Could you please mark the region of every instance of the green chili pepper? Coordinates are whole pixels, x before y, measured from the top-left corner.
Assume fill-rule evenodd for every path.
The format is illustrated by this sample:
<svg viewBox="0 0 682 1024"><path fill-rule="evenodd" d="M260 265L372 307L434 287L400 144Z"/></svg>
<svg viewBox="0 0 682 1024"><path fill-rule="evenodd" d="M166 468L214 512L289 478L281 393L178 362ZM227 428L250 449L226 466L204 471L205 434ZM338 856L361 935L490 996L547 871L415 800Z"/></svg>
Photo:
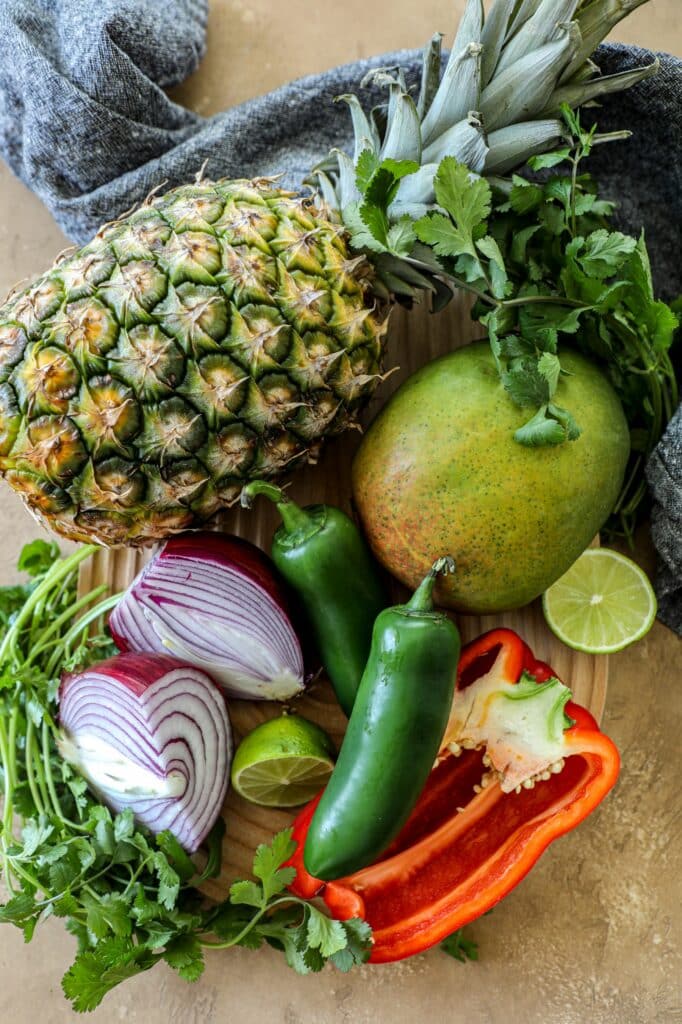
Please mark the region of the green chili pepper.
<svg viewBox="0 0 682 1024"><path fill-rule="evenodd" d="M262 494L275 503L283 521L273 536L271 555L279 571L299 596L310 623L321 660L344 712L350 715L370 649L373 623L379 613L389 602L368 548L353 521L337 507L318 505L302 508L291 502L280 488L262 481L253 481L242 490L242 503L248 506L255 495Z"/></svg>
<svg viewBox="0 0 682 1024"><path fill-rule="evenodd" d="M336 766L314 814L304 848L304 866L316 878L331 880L351 874L374 862L384 852L402 828L415 805L436 759L449 717L460 649L459 633L453 622L444 614L433 611L432 592L437 575L455 570L452 558L438 559L407 605L388 608L380 613L374 626L371 650Z"/></svg>

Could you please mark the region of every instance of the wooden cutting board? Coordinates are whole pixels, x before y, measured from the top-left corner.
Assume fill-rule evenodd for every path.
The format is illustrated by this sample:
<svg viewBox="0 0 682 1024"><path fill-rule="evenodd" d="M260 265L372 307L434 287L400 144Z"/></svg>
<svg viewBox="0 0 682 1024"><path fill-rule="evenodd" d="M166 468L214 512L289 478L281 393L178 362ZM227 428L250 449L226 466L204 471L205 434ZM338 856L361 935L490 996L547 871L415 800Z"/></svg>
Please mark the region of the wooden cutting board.
<svg viewBox="0 0 682 1024"><path fill-rule="evenodd" d="M421 306L408 313L400 308L392 315L386 369L397 367L379 389L363 420L368 423L402 381L421 365L481 335L469 317L470 302L463 297L455 300L446 311L434 316ZM574 652L559 642L547 628L537 602L516 612L485 616L458 616L458 622L464 643L492 627L503 625L517 630L528 642L538 658L549 662L572 690L576 701L589 708L598 720L602 714L606 696L608 659ZM293 813L257 807L229 792L223 811L227 827L221 875L203 888L213 898L224 898L231 880L249 873L255 847L292 822ZM329 443L319 463L295 473L290 492L293 499L303 504L323 502L350 510L352 458L359 442L359 433L350 433ZM152 551L103 550L81 568L80 588L83 593L102 582L109 583L112 593L127 587ZM279 517L270 502L258 501L251 512L236 508L223 516L217 528L243 536L267 550ZM345 720L326 681L320 680L295 702L296 711L322 725L339 745L343 735ZM259 723L280 713L280 704L230 700L230 714L236 742Z"/></svg>

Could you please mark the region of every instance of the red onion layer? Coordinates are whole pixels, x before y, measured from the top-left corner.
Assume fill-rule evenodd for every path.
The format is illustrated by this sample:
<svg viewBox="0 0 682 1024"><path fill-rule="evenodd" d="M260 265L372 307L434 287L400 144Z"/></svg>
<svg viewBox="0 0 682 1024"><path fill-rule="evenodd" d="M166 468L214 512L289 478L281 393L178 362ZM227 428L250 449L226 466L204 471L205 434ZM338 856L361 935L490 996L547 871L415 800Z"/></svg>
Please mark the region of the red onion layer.
<svg viewBox="0 0 682 1024"><path fill-rule="evenodd" d="M289 613L287 595L269 559L255 546L243 540L217 533L199 532L172 537L137 576L110 617L109 627L120 650L168 652L210 673L230 697L278 700L289 698L304 688L304 668L301 648Z"/></svg>
<svg viewBox="0 0 682 1024"><path fill-rule="evenodd" d="M85 777L94 793L115 812L130 808L138 821L155 833L169 829L185 849L193 853L204 840L219 815L225 797L233 751L233 742L225 701L220 690L208 675L167 655L127 653L113 657L82 672L64 676L59 691L60 753Z"/></svg>

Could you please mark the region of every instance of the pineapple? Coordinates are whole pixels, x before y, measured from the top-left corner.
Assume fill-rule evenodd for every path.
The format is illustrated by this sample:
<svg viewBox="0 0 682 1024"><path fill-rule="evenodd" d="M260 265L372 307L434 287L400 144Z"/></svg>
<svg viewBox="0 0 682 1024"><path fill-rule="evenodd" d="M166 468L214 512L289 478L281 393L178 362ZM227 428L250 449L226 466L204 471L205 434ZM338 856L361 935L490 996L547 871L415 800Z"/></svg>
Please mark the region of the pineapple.
<svg viewBox="0 0 682 1024"><path fill-rule="evenodd" d="M237 500L244 482L254 477L275 477L316 456L324 438L348 429L382 377L382 354L392 300L410 301L426 288L440 301L449 293L442 269L417 248L408 258L353 250L347 226L357 213L356 163L362 152L419 162L420 170L402 181L389 211L391 218L419 217L434 206L433 179L441 158L453 154L478 174L499 176L561 141L560 103L575 105L640 80L655 66L601 79L589 56L610 28L642 0L496 0L485 20L481 0L469 0L446 66L442 69L439 34L425 49L421 87L415 102L400 69L374 72L372 78L389 91L386 107L365 114L356 96L347 96L356 136L353 156L335 150L313 174L311 196L288 193L271 180L197 181L151 198L140 208L103 228L87 246L58 260L51 270L0 308L0 473L23 497L31 511L68 539L140 546L205 521Z"/></svg>

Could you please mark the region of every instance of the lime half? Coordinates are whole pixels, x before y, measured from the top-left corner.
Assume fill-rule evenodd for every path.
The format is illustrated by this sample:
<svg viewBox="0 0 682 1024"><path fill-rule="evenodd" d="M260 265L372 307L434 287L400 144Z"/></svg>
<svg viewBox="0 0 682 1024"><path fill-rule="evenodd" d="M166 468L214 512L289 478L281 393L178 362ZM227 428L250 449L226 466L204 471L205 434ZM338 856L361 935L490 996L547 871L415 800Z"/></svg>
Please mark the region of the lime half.
<svg viewBox="0 0 682 1024"><path fill-rule="evenodd" d="M243 739L236 751L231 770L231 781L236 792L249 801L259 805L277 807L293 807L307 802L325 786L334 767L334 749L331 739L320 727L306 719L295 715L285 715L259 725Z"/></svg>
<svg viewBox="0 0 682 1024"><path fill-rule="evenodd" d="M649 631L655 619L657 608L655 595L648 578L641 568L630 559L615 551L605 548L590 548L582 554L563 576L558 579L543 595L543 609L546 622L554 634L569 647L591 654L606 654L619 651L640 639Z"/></svg>

